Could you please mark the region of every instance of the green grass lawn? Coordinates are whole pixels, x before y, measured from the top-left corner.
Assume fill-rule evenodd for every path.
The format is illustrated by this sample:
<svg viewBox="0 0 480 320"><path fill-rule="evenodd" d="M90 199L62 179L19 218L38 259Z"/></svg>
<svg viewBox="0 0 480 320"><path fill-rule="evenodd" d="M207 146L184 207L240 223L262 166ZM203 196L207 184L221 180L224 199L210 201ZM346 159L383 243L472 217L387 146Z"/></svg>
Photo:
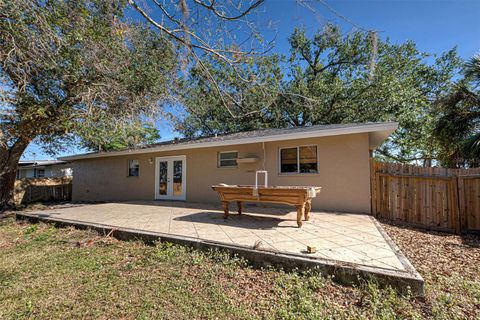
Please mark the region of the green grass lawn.
<svg viewBox="0 0 480 320"><path fill-rule="evenodd" d="M243 260L217 252L200 252L185 247L166 244L151 246L138 242L123 242L91 232L72 229L58 229L46 224L32 224L16 222L11 216L0 220L0 319L64 319L68 318L123 319L248 319L253 318L368 319L419 318L472 319L480 316L480 277L477 260L476 267L460 259L454 263L464 264L445 273L440 271L435 263L417 267L426 279L427 298L423 301L406 296L400 297L391 289L380 289L372 282L356 287L342 286L315 274L253 269ZM422 236L422 232L390 226L386 229L401 246L405 245L402 236L411 240L411 231ZM477 242L454 249L469 252L465 259L480 257ZM409 251L402 248L408 257Z"/></svg>

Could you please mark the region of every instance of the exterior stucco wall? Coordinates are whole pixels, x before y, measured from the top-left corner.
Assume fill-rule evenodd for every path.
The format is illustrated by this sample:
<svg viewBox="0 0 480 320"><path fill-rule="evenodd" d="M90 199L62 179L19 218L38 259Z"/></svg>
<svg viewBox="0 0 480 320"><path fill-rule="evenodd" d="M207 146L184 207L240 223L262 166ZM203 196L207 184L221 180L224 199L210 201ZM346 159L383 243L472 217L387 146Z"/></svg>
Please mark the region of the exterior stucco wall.
<svg viewBox="0 0 480 320"><path fill-rule="evenodd" d="M269 174L269 185L313 185L322 187L322 192L312 203L314 209L356 212L370 212L370 189L368 133L265 143L265 160L261 143L225 147L205 148L132 155L79 160L73 162L74 181L73 186L73 201L109 201L154 200L155 182L155 157L186 155L186 187L187 201L196 202L218 202L218 196L209 186L220 183L235 184L254 184L255 170L267 170ZM318 151L319 174L280 175L278 166L279 148L312 144L317 145ZM238 151L240 157L256 156L261 160L252 164L239 164L237 168L217 168L217 154L221 151ZM129 159L138 159L140 163L140 173L138 177L127 177L127 164Z"/></svg>

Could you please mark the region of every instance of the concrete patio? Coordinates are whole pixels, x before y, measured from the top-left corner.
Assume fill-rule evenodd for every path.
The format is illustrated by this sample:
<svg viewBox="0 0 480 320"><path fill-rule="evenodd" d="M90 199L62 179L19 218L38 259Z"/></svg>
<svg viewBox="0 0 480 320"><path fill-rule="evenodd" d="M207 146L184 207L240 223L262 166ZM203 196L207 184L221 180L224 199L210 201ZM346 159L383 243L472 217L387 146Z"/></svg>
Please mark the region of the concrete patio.
<svg viewBox="0 0 480 320"><path fill-rule="evenodd" d="M125 229L134 234L146 233L156 236L161 240L186 243L207 243L209 247L230 248L237 253L247 252L254 253L256 259L273 260L267 257L275 257L275 262L281 256L291 267L297 261L299 266L307 264L338 271L343 268L354 270L353 274L372 275L381 278L392 278L401 285L421 288L415 291L423 291L423 280L371 215L343 213L312 212L311 219L299 229L296 224L296 213L289 208L276 208L245 206L243 215L233 214L227 219L223 219L223 212L219 206L178 202L142 202L87 204L74 205L64 208L17 214L18 218L49 221L70 225L108 229ZM307 253L307 246L316 247L316 253Z"/></svg>

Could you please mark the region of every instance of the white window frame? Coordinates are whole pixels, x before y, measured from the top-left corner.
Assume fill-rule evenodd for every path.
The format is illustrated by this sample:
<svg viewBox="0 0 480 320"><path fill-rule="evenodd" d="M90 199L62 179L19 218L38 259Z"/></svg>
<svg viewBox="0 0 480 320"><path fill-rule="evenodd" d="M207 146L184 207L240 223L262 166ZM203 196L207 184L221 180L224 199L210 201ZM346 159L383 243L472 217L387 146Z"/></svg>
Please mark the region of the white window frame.
<svg viewBox="0 0 480 320"><path fill-rule="evenodd" d="M297 175L314 175L319 174L319 150L318 145L314 144L308 144L306 145L300 145L290 146L280 147L278 150L278 174L282 176ZM299 151L301 147L316 147L316 154L317 172L312 173L308 172L300 172L300 151ZM281 151L284 149L292 149L294 148L298 149L297 150L297 172L282 172L281 167Z"/></svg>
<svg viewBox="0 0 480 320"><path fill-rule="evenodd" d="M139 159L128 159L127 162L127 177L139 177L140 175L140 163ZM138 163L138 175L130 175L130 165L131 161L137 161Z"/></svg>
<svg viewBox="0 0 480 320"><path fill-rule="evenodd" d="M42 178L46 177L46 173L45 168L35 168L34 171L34 178ZM41 177L39 173L42 169L43 170L43 174Z"/></svg>
<svg viewBox="0 0 480 320"><path fill-rule="evenodd" d="M238 162L236 161L238 157L238 151L236 150L230 150L228 151L221 151L217 153L217 167L220 168L238 168ZM237 158L234 159L236 163L234 166L222 166L221 163L221 154L226 154L229 153L235 153L237 154ZM234 160L232 159L223 159L226 160Z"/></svg>

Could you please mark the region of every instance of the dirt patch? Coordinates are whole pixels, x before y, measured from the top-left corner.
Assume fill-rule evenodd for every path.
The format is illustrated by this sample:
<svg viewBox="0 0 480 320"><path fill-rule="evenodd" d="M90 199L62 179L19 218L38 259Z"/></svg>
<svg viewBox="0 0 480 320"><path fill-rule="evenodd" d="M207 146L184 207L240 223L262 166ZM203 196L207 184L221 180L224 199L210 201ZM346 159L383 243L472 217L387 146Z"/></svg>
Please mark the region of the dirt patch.
<svg viewBox="0 0 480 320"><path fill-rule="evenodd" d="M480 312L480 235L457 235L433 231L425 231L400 224L383 221L382 226L426 281L426 294L425 301L419 304L427 315L435 314L436 309L444 308L444 313L451 312L451 318L459 318L478 319Z"/></svg>
<svg viewBox="0 0 480 320"><path fill-rule="evenodd" d="M399 224L386 223L383 221L382 226L397 244L419 272L432 272L439 275L448 276L462 274L465 278L473 280L478 277L480 256L480 236L474 235L470 235L460 236L446 233L431 231L424 231Z"/></svg>

